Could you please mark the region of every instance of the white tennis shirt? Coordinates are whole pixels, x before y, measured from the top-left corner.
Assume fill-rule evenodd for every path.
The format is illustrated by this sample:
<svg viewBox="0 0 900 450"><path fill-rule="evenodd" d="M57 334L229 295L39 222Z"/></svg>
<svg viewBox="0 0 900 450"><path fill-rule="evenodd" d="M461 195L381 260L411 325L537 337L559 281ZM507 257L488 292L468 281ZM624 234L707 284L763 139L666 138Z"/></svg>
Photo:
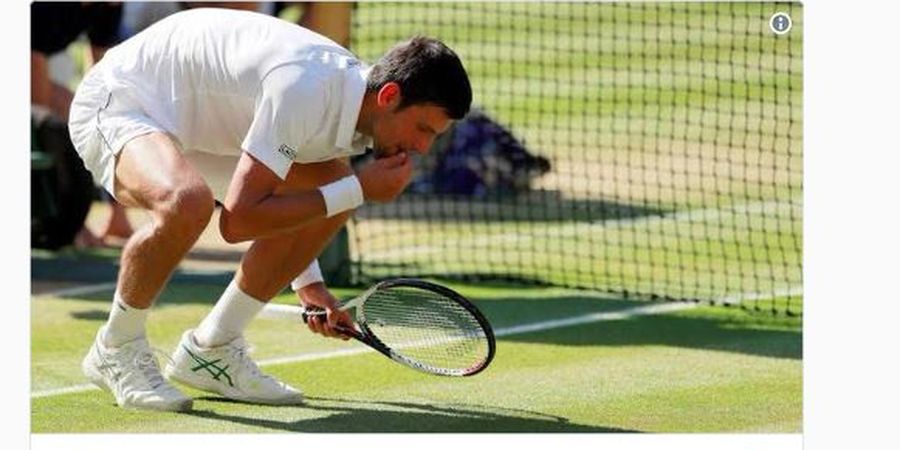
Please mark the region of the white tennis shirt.
<svg viewBox="0 0 900 450"><path fill-rule="evenodd" d="M107 52L100 65L105 82L112 94L129 96L144 108L144 113L177 138L185 149L222 155L237 155L246 150L284 180L292 162L311 163L362 153L371 143L371 138L356 132L355 128L365 89L368 70L352 53L321 35L274 17L252 12L204 8L176 13L158 22Z"/></svg>

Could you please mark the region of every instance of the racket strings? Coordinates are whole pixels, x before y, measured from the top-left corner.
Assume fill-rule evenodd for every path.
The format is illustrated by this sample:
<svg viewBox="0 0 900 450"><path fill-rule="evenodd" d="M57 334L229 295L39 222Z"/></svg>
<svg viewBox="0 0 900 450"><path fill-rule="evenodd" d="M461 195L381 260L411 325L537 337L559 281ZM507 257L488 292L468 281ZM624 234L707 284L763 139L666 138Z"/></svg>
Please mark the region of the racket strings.
<svg viewBox="0 0 900 450"><path fill-rule="evenodd" d="M448 369L461 369L471 367L486 359L489 351L486 335L481 325L471 312L458 303L441 295L430 291L405 287L377 291L365 302L363 314L368 327L379 339L398 353L433 367Z"/></svg>

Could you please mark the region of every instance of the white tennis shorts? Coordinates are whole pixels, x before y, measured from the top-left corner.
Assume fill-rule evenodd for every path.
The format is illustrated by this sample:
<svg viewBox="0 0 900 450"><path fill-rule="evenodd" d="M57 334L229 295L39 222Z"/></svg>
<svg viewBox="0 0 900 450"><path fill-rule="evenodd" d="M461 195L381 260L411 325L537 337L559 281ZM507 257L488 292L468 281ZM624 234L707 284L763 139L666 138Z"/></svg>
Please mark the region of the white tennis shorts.
<svg viewBox="0 0 900 450"><path fill-rule="evenodd" d="M140 103L123 92L111 92L104 81L101 72L96 65L83 79L76 92L70 109L69 132L73 145L97 184L115 197L115 160L126 143L135 138L153 132L169 132L147 115ZM219 155L183 149L179 142L179 147L187 160L203 177L211 189L216 199L223 200L239 157L230 155Z"/></svg>

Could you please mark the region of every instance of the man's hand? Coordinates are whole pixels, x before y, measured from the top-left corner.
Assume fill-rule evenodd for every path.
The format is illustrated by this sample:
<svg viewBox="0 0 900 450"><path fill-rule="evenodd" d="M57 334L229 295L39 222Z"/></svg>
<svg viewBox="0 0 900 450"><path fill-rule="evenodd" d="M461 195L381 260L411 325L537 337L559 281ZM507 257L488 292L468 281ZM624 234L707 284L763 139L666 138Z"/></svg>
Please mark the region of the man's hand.
<svg viewBox="0 0 900 450"><path fill-rule="evenodd" d="M392 200L402 192L411 180L412 172L412 163L406 152L401 152L394 155L376 160L361 169L357 176L361 186L366 200L378 202L387 202Z"/></svg>
<svg viewBox="0 0 900 450"><path fill-rule="evenodd" d="M311 331L329 337L338 338L349 341L350 337L339 332L334 327L340 325L346 328L353 328L353 322L349 313L338 309L339 303L337 299L329 292L323 283L314 283L298 290L297 293L303 306L315 306L326 310L326 316L308 316L307 325Z"/></svg>

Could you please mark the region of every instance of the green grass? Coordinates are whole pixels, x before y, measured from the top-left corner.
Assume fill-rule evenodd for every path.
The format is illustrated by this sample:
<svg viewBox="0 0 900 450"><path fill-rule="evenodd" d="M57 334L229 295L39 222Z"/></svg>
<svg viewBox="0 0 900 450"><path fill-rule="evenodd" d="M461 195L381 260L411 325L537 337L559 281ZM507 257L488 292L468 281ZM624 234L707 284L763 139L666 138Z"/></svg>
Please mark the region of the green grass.
<svg viewBox="0 0 900 450"><path fill-rule="evenodd" d="M802 346L800 321L719 308L698 308L693 310L500 337L496 360L486 372L468 379L451 379L420 374L372 354L266 366L264 370L302 388L309 399L303 407L271 407L229 402L205 393L187 390L195 399L195 412L184 414L127 411L115 406L111 395L95 390L32 399L32 424L33 433L91 433L426 432L800 432L802 420ZM32 390L39 391L83 384L78 364L107 313L109 292L75 298L40 298L32 301ZM452 285L475 300L497 329L591 312L620 310L644 305L557 289L505 286ZM174 283L162 297L149 322L148 334L154 346L170 352L184 329L196 326L223 286ZM260 317L246 331L258 360L359 345L316 337L296 324ZM277 302L292 303L291 295L282 295ZM354 291L338 290L339 295L351 295Z"/></svg>

